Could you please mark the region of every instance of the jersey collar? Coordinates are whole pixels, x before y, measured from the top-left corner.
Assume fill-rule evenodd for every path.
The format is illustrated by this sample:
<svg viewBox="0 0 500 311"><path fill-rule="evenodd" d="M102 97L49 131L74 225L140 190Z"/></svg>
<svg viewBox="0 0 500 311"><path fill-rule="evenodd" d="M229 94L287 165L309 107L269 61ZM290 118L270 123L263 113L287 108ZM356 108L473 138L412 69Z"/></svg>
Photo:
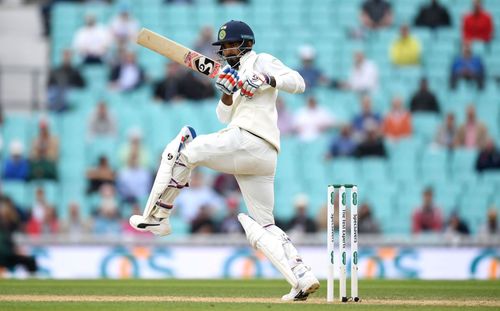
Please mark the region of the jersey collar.
<svg viewBox="0 0 500 311"><path fill-rule="evenodd" d="M240 66L242 65L249 59L256 55L256 52L252 51L250 51L246 53L241 57L240 62Z"/></svg>

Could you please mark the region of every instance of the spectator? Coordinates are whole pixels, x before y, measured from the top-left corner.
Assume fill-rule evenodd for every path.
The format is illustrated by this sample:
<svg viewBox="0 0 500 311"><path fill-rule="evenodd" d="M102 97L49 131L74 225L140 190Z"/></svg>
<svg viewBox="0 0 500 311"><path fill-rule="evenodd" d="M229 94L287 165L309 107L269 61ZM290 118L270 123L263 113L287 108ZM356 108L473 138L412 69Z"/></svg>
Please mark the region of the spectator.
<svg viewBox="0 0 500 311"><path fill-rule="evenodd" d="M215 178L213 184L213 189L221 196L226 197L229 195L233 194L235 192L239 192L239 187L237 182L234 176L229 174L219 173Z"/></svg>
<svg viewBox="0 0 500 311"><path fill-rule="evenodd" d="M156 97L161 98L165 101L170 99L161 97L172 97L167 95L170 93L175 94L175 89L183 97L192 100L201 100L211 98L215 96L215 92L210 78L190 71L179 71L179 82L175 81L175 74L172 79L168 79L171 75L167 73L167 80L171 83L174 82L178 82L171 85L164 83L159 84L158 94L155 93ZM210 26L206 26L201 29L198 38L194 45L194 50L213 59L218 58L212 42L214 42L213 37L213 30ZM178 71L178 67L176 64L174 70Z"/></svg>
<svg viewBox="0 0 500 311"><path fill-rule="evenodd" d="M462 32L463 40L466 41L477 40L485 42L490 42L493 37L494 29L493 20L491 16L487 11L483 9L481 0L473 0L473 10L469 13L464 16L463 21L462 28Z"/></svg>
<svg viewBox="0 0 500 311"><path fill-rule="evenodd" d="M127 6L126 5L122 5L119 10L119 14L113 18L110 24L110 31L115 41L135 43L139 29L139 24L137 20L131 15Z"/></svg>
<svg viewBox="0 0 500 311"><path fill-rule="evenodd" d="M244 232L242 227L237 217L239 213L240 200L238 196L232 195L227 198L226 201L227 211L227 215L223 219L220 225L220 232L228 234L240 234Z"/></svg>
<svg viewBox="0 0 500 311"><path fill-rule="evenodd" d="M98 196L97 206L93 206L97 212L100 208L109 209L113 209L118 207L118 205L116 195L116 189L114 185L108 184L104 184L100 187L99 191Z"/></svg>
<svg viewBox="0 0 500 311"><path fill-rule="evenodd" d="M46 204L45 208L44 215L42 219L38 219L32 215L26 226L26 233L30 235L38 236L44 234L55 234L59 233L59 222L58 217L56 211L54 207Z"/></svg>
<svg viewBox="0 0 500 311"><path fill-rule="evenodd" d="M438 0L432 0L426 5L422 5L415 20L415 26L420 27L426 27L434 30L441 27L451 27L451 22L450 17L448 11L446 7L441 5Z"/></svg>
<svg viewBox="0 0 500 311"><path fill-rule="evenodd" d="M24 267L30 274L34 275L38 269L35 257L20 253L13 237L14 233L20 230L22 225L18 214L10 199L3 197L0 200L0 266L8 269L12 269L19 265Z"/></svg>
<svg viewBox="0 0 500 311"><path fill-rule="evenodd" d="M425 77L420 80L420 86L413 96L411 100L410 106L410 110L412 113L419 112L433 112L438 113L440 112L439 103L436 97L432 91L428 87L428 81Z"/></svg>
<svg viewBox="0 0 500 311"><path fill-rule="evenodd" d="M94 15L87 15L85 18L85 25L76 32L73 43L73 47L82 59L84 64L99 64L103 63L104 58L109 49L111 41L108 31L103 26L96 24L96 19Z"/></svg>
<svg viewBox="0 0 500 311"><path fill-rule="evenodd" d="M46 213L50 205L47 201L45 194L45 190L41 187L37 187L35 191L35 199L32 206L30 213L30 219L36 221L37 223L41 223L46 216Z"/></svg>
<svg viewBox="0 0 500 311"><path fill-rule="evenodd" d="M86 175L88 183L88 188L87 193L91 193L99 191L100 187L105 184L109 184L114 185L115 181L115 174L114 170L110 167L107 156L100 156L98 162L98 166L88 169Z"/></svg>
<svg viewBox="0 0 500 311"><path fill-rule="evenodd" d="M315 218L318 229L318 231L322 232L326 232L328 230L328 226L327 219L328 221L327 213L328 213L326 204L323 204ZM338 221L335 221L336 227L338 227ZM335 220L339 219L335 216ZM337 209L337 214L334 215L338 215L338 211Z"/></svg>
<svg viewBox="0 0 500 311"><path fill-rule="evenodd" d="M219 4L227 5L242 4L247 4L248 2L248 0L218 0Z"/></svg>
<svg viewBox="0 0 500 311"><path fill-rule="evenodd" d="M57 138L51 135L48 123L43 119L39 124L39 132L38 137L32 142L30 165L30 179L57 179L56 163L59 155L59 142Z"/></svg>
<svg viewBox="0 0 500 311"><path fill-rule="evenodd" d="M470 42L464 42L462 50L462 56L457 56L454 61L451 68L450 83L450 88L455 89L457 85L458 81L462 79L469 82L474 81L477 85L478 89L482 90L484 86L485 70L481 58L472 54L471 46Z"/></svg>
<svg viewBox="0 0 500 311"><path fill-rule="evenodd" d="M358 229L359 233L364 234L379 234L380 232L379 225L375 218L373 216L372 211L370 207L367 203L363 203L359 208L358 215Z"/></svg>
<svg viewBox="0 0 500 311"><path fill-rule="evenodd" d="M492 138L487 138L485 145L481 149L476 161L476 170L481 173L485 171L494 170L500 171L500 151L496 147Z"/></svg>
<svg viewBox="0 0 500 311"><path fill-rule="evenodd" d="M446 234L451 236L458 235L469 235L470 231L468 226L463 219L460 218L458 212L454 211L450 216L446 230Z"/></svg>
<svg viewBox="0 0 500 311"><path fill-rule="evenodd" d="M371 126L367 128L366 137L357 147L355 155L358 157L386 157L386 151L381 137L378 130L376 126Z"/></svg>
<svg viewBox="0 0 500 311"><path fill-rule="evenodd" d="M14 180L27 181L29 174L30 167L29 166L29 162L23 154L24 148L22 144L19 140L13 140L10 144L10 157L5 160L3 171L3 180Z"/></svg>
<svg viewBox="0 0 500 311"><path fill-rule="evenodd" d="M184 95L181 92L181 84L182 76L184 72L180 65L174 62L169 62L166 66L166 70L165 77L161 80L157 81L154 85L154 96L155 100L167 102L172 101L183 99Z"/></svg>
<svg viewBox="0 0 500 311"><path fill-rule="evenodd" d="M391 26L393 22L393 16L392 12L391 5L388 1L384 0L365 0L362 6L360 17L361 22L364 27L370 29L375 30Z"/></svg>
<svg viewBox="0 0 500 311"><path fill-rule="evenodd" d="M89 119L88 134L89 139L93 139L97 137L116 137L117 133L117 127L115 119L109 112L108 107L104 101L100 101L91 115Z"/></svg>
<svg viewBox="0 0 500 311"><path fill-rule="evenodd" d="M199 36L194 45L193 49L199 53L208 57L214 59L218 58L218 55L217 55L213 45L212 46L212 42L216 41L213 37L213 30L211 26L204 26L201 30L199 34Z"/></svg>
<svg viewBox="0 0 500 311"><path fill-rule="evenodd" d="M433 199L433 192L432 188L427 188L423 193L423 205L418 209L414 211L412 218L412 233L431 232L441 232L443 225L441 210L434 204Z"/></svg>
<svg viewBox="0 0 500 311"><path fill-rule="evenodd" d="M164 0L164 3L171 4L192 4L193 2L193 0Z"/></svg>
<svg viewBox="0 0 500 311"><path fill-rule="evenodd" d="M92 228L93 233L98 234L119 234L121 230L121 221L116 198L116 192L114 186L109 184L105 184L100 188L99 195L99 201L96 210L96 214L94 217L94 222Z"/></svg>
<svg viewBox="0 0 500 311"><path fill-rule="evenodd" d="M382 119L380 115L372 110L372 105L371 98L366 95L361 98L361 103L362 113L354 117L352 124L352 128L354 132L354 139L359 142L365 138L368 127L375 127L380 132L382 124Z"/></svg>
<svg viewBox="0 0 500 311"><path fill-rule="evenodd" d="M278 115L278 121L277 123L280 133L281 136L287 136L293 133L294 132L293 123L293 115L288 109L284 100L280 97L279 96L276 102L276 106Z"/></svg>
<svg viewBox="0 0 500 311"><path fill-rule="evenodd" d="M190 233L197 234L212 234L217 232L216 224L212 216L213 211L211 205L202 204L199 209L197 213L191 221Z"/></svg>
<svg viewBox="0 0 500 311"><path fill-rule="evenodd" d="M44 220L41 227L43 233L57 234L60 230L60 226L58 217L56 209L54 206L49 206L46 211L45 215Z"/></svg>
<svg viewBox="0 0 500 311"><path fill-rule="evenodd" d="M317 67L314 63L316 56L316 51L313 46L308 45L304 45L299 48L299 54L301 61L301 67L297 70L303 78L305 82L307 91L311 91L319 85L325 85L329 83L329 80L324 75L320 68Z"/></svg>
<svg viewBox="0 0 500 311"><path fill-rule="evenodd" d="M435 141L439 146L444 147L448 149L453 149L456 143L456 138L458 130L455 123L455 115L452 113L448 113L446 116L446 120L444 124L440 126L436 134Z"/></svg>
<svg viewBox="0 0 500 311"><path fill-rule="evenodd" d="M406 138L412 134L412 128L411 115L403 106L402 99L399 97L394 97L392 103L391 111L387 115L384 120L383 127L383 132L386 137L393 140L398 140L402 138Z"/></svg>
<svg viewBox="0 0 500 311"><path fill-rule="evenodd" d="M357 146L355 141L352 136L352 130L350 125L345 125L341 127L340 135L333 139L326 156L327 159L334 157L347 157L352 156L355 154Z"/></svg>
<svg viewBox="0 0 500 311"><path fill-rule="evenodd" d="M96 215L94 219L93 229L93 233L100 236L105 235L114 235L118 236L121 231L121 219L117 208L112 206L101 206L98 210Z"/></svg>
<svg viewBox="0 0 500 311"><path fill-rule="evenodd" d="M138 128L131 128L128 132L128 142L120 148L119 153L120 162L121 166L125 166L130 158L130 154L134 153L138 154L138 160L140 166L146 168L150 166L150 157L149 152L146 147L142 143L142 131Z"/></svg>
<svg viewBox="0 0 500 311"><path fill-rule="evenodd" d="M486 236L490 236L497 235L500 233L500 228L497 215L497 211L498 210L493 207L491 207L487 212L487 217L486 221L480 229L479 231L480 235Z"/></svg>
<svg viewBox="0 0 500 311"><path fill-rule="evenodd" d="M84 234L88 233L90 228L88 223L81 218L79 204L73 201L69 203L68 210L69 208L69 214L68 219L61 224L61 232L65 234L70 238L76 239L80 238Z"/></svg>
<svg viewBox="0 0 500 311"><path fill-rule="evenodd" d="M136 43L122 40L119 40L114 42L114 43L110 48L105 57L104 61L109 67L111 69L115 68L120 66L123 62L124 57L126 57L127 53L130 53L136 49Z"/></svg>
<svg viewBox="0 0 500 311"><path fill-rule="evenodd" d="M192 71L187 71L175 63L172 62L167 64L165 78L155 83L154 88L154 96L156 100L163 101L175 101L184 99L193 100L201 100L214 97L215 95L215 91L209 79Z"/></svg>
<svg viewBox="0 0 500 311"><path fill-rule="evenodd" d="M363 52L357 51L359 52L354 53L354 66L351 70L347 83L346 87L351 90L355 92L362 93L374 93L378 88L378 69L376 65L373 61L366 59Z"/></svg>
<svg viewBox="0 0 500 311"><path fill-rule="evenodd" d="M22 216L19 209L14 205L14 203L10 197L6 196L0 194L0 230L4 229L9 230L13 232L22 229L23 223L25 220Z"/></svg>
<svg viewBox="0 0 500 311"><path fill-rule="evenodd" d="M138 164L138 153L131 153L129 158L127 167L126 167L118 172L117 181L117 189L123 200L130 203L136 201L141 201L148 196L151 188L151 181L152 177L149 171Z"/></svg>
<svg viewBox="0 0 500 311"><path fill-rule="evenodd" d="M456 138L456 145L467 148L482 148L486 143L488 136L487 129L483 123L477 120L475 111L475 107L472 105L468 105L466 113L466 123L459 127Z"/></svg>
<svg viewBox="0 0 500 311"><path fill-rule="evenodd" d="M393 42L390 47L390 58L392 63L397 66L413 66L420 65L421 45L417 38L413 37L410 33L408 25L402 25L400 28L400 37Z"/></svg>
<svg viewBox="0 0 500 311"><path fill-rule="evenodd" d="M203 205L206 209L210 209L212 210L211 214L216 211L220 211L224 205L223 198L204 182L204 176L200 170L194 170L191 177L190 187L182 190L174 202L174 206L177 206L181 217L186 221L190 222L200 215L203 216L208 212L205 210L202 214L199 211Z"/></svg>
<svg viewBox="0 0 500 311"><path fill-rule="evenodd" d="M334 126L335 120L329 111L320 106L318 106L315 98L311 96L307 100L307 105L299 109L294 116L294 128L298 135L300 140L307 142L313 141L319 137L321 133L328 130Z"/></svg>
<svg viewBox="0 0 500 311"><path fill-rule="evenodd" d="M39 123L39 131L38 135L35 139L32 144L32 157L42 156L48 158L49 160L56 161L59 155L59 146L58 139L54 136L51 135L49 125L46 120L41 120Z"/></svg>
<svg viewBox="0 0 500 311"><path fill-rule="evenodd" d="M83 88L85 85L85 81L77 68L72 65L72 52L66 49L63 53L63 63L58 67L52 68L49 74L47 95L48 97L48 105L50 110L58 112L67 110L69 107L66 98L66 93L73 88Z"/></svg>
<svg viewBox="0 0 500 311"><path fill-rule="evenodd" d="M328 207L325 201L321 207L316 217L316 223L320 231L324 232L330 229L329 227L328 229ZM339 195L335 195L334 198L334 202L333 206L334 208L334 212L333 210L334 215L339 215ZM334 217L334 228L339 228L339 217ZM349 226L350 222L348 222Z"/></svg>
<svg viewBox="0 0 500 311"><path fill-rule="evenodd" d="M185 71L180 81L179 88L180 94L186 99L195 101L207 99L215 97L215 90L212 84L211 79L203 75L197 73L191 70L187 70L189 71Z"/></svg>
<svg viewBox="0 0 500 311"><path fill-rule="evenodd" d="M309 233L315 233L317 230L316 222L307 215L307 211L309 204L309 198L304 194L299 194L294 198L295 215L290 220L285 227L287 232L291 235Z"/></svg>
<svg viewBox="0 0 500 311"><path fill-rule="evenodd" d="M9 196L7 196L0 194L0 205L3 204L10 206L14 209L17 215L17 219L22 227L29 219L29 211L26 211L26 209L22 207L16 205Z"/></svg>
<svg viewBox="0 0 500 311"><path fill-rule="evenodd" d="M134 90L138 88L143 84L145 80L145 76L144 71L138 63L137 63L135 54L127 51L122 53L120 63L116 65L111 69L110 78L111 84L111 88L123 92L130 91Z"/></svg>

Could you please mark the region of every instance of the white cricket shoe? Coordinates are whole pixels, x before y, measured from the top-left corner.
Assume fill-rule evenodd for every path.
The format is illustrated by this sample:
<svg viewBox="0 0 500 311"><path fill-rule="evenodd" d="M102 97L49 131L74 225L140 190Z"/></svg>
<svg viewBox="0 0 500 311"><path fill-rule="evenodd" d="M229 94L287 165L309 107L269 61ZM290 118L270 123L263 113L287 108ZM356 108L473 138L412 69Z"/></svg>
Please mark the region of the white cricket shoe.
<svg viewBox="0 0 500 311"><path fill-rule="evenodd" d="M288 294L283 295L281 299L284 301L303 301L307 300L308 296L318 290L320 286L318 279L314 276L309 267L303 264L300 264L292 270L297 277L298 281L298 286L292 288Z"/></svg>
<svg viewBox="0 0 500 311"><path fill-rule="evenodd" d="M151 216L146 218L141 215L132 215L129 220L130 225L135 229L139 231L144 231L142 232L148 231L158 236L165 236L171 234L171 227L169 223L169 217L163 218L158 218Z"/></svg>

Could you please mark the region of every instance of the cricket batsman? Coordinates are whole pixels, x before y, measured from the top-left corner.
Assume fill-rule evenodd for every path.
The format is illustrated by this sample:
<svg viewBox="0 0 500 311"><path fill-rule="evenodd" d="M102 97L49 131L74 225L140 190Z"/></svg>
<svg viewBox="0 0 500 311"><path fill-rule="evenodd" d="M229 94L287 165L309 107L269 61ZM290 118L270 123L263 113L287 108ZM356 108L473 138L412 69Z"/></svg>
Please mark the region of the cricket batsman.
<svg viewBox="0 0 500 311"><path fill-rule="evenodd" d="M291 93L304 93L305 83L299 73L287 67L279 60L271 55L263 53L258 54L252 50L255 43L254 33L245 22L231 20L219 28L217 39L212 45L219 46L219 54L227 63L216 80L215 85L223 94L216 108L217 118L228 127L216 133L197 136L193 128L187 126L183 127L177 137L169 143L163 151L161 163L142 217L136 214L130 218L130 223L136 230L149 231L159 236L169 235L171 231L169 220L174 201L181 189L188 186L191 171L198 166L204 166L225 173L234 175L238 183L250 216L240 213L238 218L252 247L261 251L283 275L291 286L291 291L281 298L286 301L304 301L319 288L320 283L303 260L285 232L276 226L273 214L274 198L274 182L277 158L280 147L280 135L277 125L276 99L279 91Z"/></svg>

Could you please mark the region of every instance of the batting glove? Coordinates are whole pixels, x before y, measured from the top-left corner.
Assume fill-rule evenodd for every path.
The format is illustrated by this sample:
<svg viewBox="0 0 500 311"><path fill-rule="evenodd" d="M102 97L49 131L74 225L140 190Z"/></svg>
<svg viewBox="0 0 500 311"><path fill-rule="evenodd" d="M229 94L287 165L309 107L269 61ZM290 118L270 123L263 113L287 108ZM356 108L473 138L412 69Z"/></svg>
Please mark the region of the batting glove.
<svg viewBox="0 0 500 311"><path fill-rule="evenodd" d="M253 72L248 78L242 79L239 81L238 86L240 89L240 94L250 99L254 96L255 92L263 85L268 84L270 83L271 79L269 75L260 73L258 72Z"/></svg>
<svg viewBox="0 0 500 311"><path fill-rule="evenodd" d="M221 74L218 77L215 83L216 88L220 90L224 93L228 95L232 95L237 89L237 87L239 79L238 71L234 69L230 66L226 65L222 70Z"/></svg>

